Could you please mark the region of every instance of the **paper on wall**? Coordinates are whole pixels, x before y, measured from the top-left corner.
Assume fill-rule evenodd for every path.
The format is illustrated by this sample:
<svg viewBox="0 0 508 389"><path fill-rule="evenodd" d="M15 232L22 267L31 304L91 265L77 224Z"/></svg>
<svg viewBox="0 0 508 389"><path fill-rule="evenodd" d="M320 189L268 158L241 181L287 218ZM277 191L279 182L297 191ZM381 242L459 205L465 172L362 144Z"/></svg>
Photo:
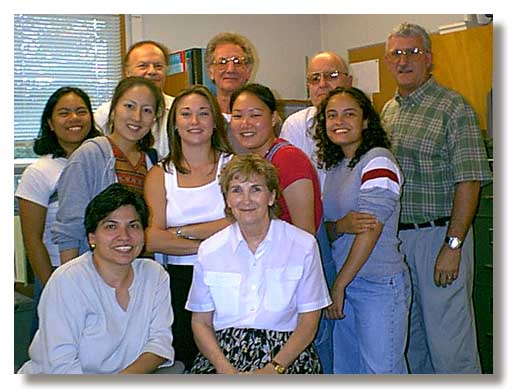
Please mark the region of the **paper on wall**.
<svg viewBox="0 0 508 389"><path fill-rule="evenodd" d="M377 59L349 64L353 75L353 85L363 91L367 94L378 93L380 92L379 71L379 60Z"/></svg>

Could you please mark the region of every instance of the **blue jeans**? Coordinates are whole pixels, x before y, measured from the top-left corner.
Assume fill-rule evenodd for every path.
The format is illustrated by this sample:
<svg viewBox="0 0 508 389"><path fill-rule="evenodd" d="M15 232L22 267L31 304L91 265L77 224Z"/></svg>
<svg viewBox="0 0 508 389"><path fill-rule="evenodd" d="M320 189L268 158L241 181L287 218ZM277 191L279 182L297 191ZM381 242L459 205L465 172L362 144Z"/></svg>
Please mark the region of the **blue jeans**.
<svg viewBox="0 0 508 389"><path fill-rule="evenodd" d="M333 347L333 332L334 320L327 319L323 311L321 318L316 337L314 341L314 345L320 359L324 374L333 374L333 356L334 352ZM337 273L336 266L331 254L331 247L326 232L324 222L322 221L316 235L316 239L320 248L320 252L324 273L329 289L331 289Z"/></svg>
<svg viewBox="0 0 508 389"><path fill-rule="evenodd" d="M407 365L404 354L406 344L411 290L409 272L406 270L397 274L379 277L375 280L357 277L347 286L344 304L345 319L335 321L333 336L334 350L334 360L333 373L338 374L407 374Z"/></svg>

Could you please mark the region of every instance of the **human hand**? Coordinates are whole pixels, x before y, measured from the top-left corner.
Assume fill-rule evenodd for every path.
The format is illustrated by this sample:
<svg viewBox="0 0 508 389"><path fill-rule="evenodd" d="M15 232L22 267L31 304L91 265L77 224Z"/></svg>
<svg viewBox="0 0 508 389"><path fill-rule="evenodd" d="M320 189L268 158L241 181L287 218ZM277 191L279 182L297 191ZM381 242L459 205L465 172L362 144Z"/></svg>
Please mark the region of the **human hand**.
<svg viewBox="0 0 508 389"><path fill-rule="evenodd" d="M325 309L325 314L328 319L340 320L344 318L343 309L345 294L345 288L337 285L335 282L331 291L332 304Z"/></svg>
<svg viewBox="0 0 508 389"><path fill-rule="evenodd" d="M367 213L354 211L351 211L342 218L337 221L337 225L336 229L338 233L342 233L357 234L368 231L374 229L378 222L377 218L372 215Z"/></svg>
<svg viewBox="0 0 508 389"><path fill-rule="evenodd" d="M445 287L452 284L458 277L460 268L461 250L459 249L451 249L447 246L443 245L436 259L434 270L434 281L436 286L441 287Z"/></svg>

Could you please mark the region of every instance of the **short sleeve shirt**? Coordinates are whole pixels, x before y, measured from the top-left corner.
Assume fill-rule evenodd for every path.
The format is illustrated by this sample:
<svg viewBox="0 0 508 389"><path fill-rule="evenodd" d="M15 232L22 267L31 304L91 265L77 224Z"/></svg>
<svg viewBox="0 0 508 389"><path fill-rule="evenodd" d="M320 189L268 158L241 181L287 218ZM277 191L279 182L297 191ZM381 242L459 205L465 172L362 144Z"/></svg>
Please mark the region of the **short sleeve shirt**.
<svg viewBox="0 0 508 389"><path fill-rule="evenodd" d="M227 328L253 328L280 331L293 331L297 325L298 313L314 311L325 307L331 303L323 273L318 246L314 237L310 234L290 224L280 220L272 220L267 234L254 253L250 251L237 223L231 225L201 243L198 252L198 259L194 267L193 279L186 307L189 311L200 312L214 311L213 320L215 330Z"/></svg>
<svg viewBox="0 0 508 389"><path fill-rule="evenodd" d="M461 95L439 85L432 77L424 85L404 98L397 93L385 106L381 114L384 127L390 135L393 153L397 159L406 180L401 201L401 223L420 223L451 215L455 191L455 184L467 181L479 181L483 184L488 183L492 178L477 118L473 110Z"/></svg>

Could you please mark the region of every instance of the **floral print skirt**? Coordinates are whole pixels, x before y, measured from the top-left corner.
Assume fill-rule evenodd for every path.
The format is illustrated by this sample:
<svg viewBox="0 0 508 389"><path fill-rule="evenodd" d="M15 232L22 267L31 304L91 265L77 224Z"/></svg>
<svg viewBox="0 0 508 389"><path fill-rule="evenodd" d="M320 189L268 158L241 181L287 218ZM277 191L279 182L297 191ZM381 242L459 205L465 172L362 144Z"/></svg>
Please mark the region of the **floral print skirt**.
<svg viewBox="0 0 508 389"><path fill-rule="evenodd" d="M271 361L272 357L275 356L291 336L292 332L284 332L260 329L244 328L227 328L216 332L218 343L226 357L237 370L242 372L249 371L261 368ZM311 343L286 370L285 374L322 374L322 368L316 351ZM215 374L216 370L206 357L199 353L195 360L194 364L190 371L193 374Z"/></svg>

